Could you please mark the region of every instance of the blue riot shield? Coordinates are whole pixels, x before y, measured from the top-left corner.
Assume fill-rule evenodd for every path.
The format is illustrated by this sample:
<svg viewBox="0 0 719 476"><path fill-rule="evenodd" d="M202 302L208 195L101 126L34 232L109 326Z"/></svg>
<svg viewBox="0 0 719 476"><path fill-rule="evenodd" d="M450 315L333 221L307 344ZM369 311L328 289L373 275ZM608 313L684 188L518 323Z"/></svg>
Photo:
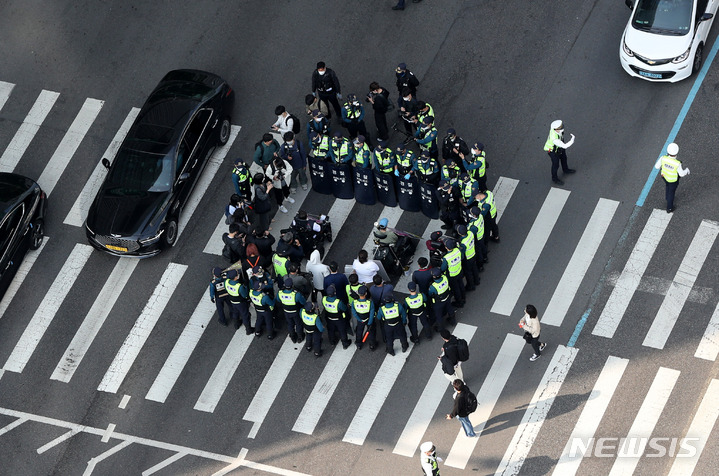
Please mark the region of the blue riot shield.
<svg viewBox="0 0 719 476"><path fill-rule="evenodd" d="M437 219L439 216L439 208L436 193L436 187L427 183L420 183L419 185L421 205L421 210L423 214L432 219Z"/></svg>
<svg viewBox="0 0 719 476"><path fill-rule="evenodd" d="M375 171L374 172L376 184L377 198L383 205L391 207L397 206L397 201L394 182L394 175L392 174Z"/></svg>
<svg viewBox="0 0 719 476"><path fill-rule="evenodd" d="M376 196L374 175L371 169L367 168L361 168L355 167L353 169L354 195L356 202L365 205L374 205L377 201Z"/></svg>
<svg viewBox="0 0 719 476"><path fill-rule="evenodd" d="M420 211L422 207L419 186L417 179L413 176L407 179L401 176L399 177L395 177L396 192L399 206L403 210L410 212L416 212Z"/></svg>
<svg viewBox="0 0 719 476"><path fill-rule="evenodd" d="M332 184L331 182L332 192L337 199L350 199L354 198L353 183L352 166L349 164L332 164L330 165Z"/></svg>
<svg viewBox="0 0 719 476"><path fill-rule="evenodd" d="M313 191L323 194L333 194L331 163L327 161L321 161L314 158L309 158L310 177L311 177Z"/></svg>

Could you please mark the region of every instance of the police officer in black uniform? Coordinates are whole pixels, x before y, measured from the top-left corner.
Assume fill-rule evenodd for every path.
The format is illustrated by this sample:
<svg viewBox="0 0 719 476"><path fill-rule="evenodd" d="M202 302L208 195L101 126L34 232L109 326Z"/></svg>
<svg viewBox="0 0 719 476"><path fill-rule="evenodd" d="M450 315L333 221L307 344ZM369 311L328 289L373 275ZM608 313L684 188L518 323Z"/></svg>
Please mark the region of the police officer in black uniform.
<svg viewBox="0 0 719 476"><path fill-rule="evenodd" d="M225 317L224 308L225 304L229 304L227 292L224 285L225 278L222 277L222 269L216 266L213 270L213 276L209 288L210 299L216 306L218 317L218 322L226 327L228 324ZM231 304L230 306L230 312L231 310Z"/></svg>
<svg viewBox="0 0 719 476"><path fill-rule="evenodd" d="M440 228L447 230L451 230L460 219L460 203L458 190L445 180L440 180L440 185L436 192L440 210L440 220L444 223Z"/></svg>
<svg viewBox="0 0 719 476"><path fill-rule="evenodd" d="M463 158L471 152L466 142L456 133L455 129L451 128L447 130L447 134L443 140L442 145L442 158L446 161L450 159L461 166Z"/></svg>
<svg viewBox="0 0 719 476"><path fill-rule="evenodd" d="M306 303L304 296L295 289L293 281L290 277L286 277L283 283L283 289L279 290L275 302L278 307L283 311L288 327L288 333L293 343L303 342L305 336L304 335L302 323L300 316L300 311Z"/></svg>
<svg viewBox="0 0 719 476"><path fill-rule="evenodd" d="M312 75L312 93L317 95L318 98L326 103L331 103L336 113L337 118L341 120L342 114L340 105L338 101L341 97L340 83L334 71L326 66L324 62L321 61L317 63L316 68Z"/></svg>

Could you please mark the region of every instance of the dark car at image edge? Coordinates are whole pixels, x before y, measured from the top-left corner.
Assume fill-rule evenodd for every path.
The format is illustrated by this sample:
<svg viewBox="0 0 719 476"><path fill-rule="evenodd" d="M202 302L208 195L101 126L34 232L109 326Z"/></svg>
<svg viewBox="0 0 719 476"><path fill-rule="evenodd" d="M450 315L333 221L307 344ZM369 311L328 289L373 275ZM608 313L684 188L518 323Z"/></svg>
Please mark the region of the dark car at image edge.
<svg viewBox="0 0 719 476"><path fill-rule="evenodd" d="M177 239L179 218L181 211L213 151L229 140L231 124L230 114L234 101L234 92L225 80L214 74L197 70L176 70L168 72L149 96L129 130L112 163L105 157L102 162L109 171L89 210L85 226L89 243L97 249L118 256L146 257L153 256L174 245Z"/></svg>

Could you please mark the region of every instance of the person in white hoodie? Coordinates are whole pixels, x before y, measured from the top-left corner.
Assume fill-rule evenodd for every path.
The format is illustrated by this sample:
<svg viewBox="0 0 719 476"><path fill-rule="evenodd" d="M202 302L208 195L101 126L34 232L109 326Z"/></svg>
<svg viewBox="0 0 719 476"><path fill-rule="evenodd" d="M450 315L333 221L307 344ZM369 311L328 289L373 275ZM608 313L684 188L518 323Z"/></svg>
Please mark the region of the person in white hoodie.
<svg viewBox="0 0 719 476"><path fill-rule="evenodd" d="M319 250L314 250L311 254L309 260L306 265L306 271L312 273L313 281L312 302L317 302L317 294L323 292L324 286L324 278L330 274L330 270L329 267L321 262L320 254Z"/></svg>
<svg viewBox="0 0 719 476"><path fill-rule="evenodd" d="M528 360L535 361L541 356L541 351L548 345L539 341L541 328L536 307L530 304L525 307L525 313L518 325L527 333L531 335L531 340L527 340L532 346L534 350L534 355Z"/></svg>
<svg viewBox="0 0 719 476"><path fill-rule="evenodd" d="M279 210L283 213L289 212L283 204L285 200L292 204L296 201L290 195L290 180L292 172L292 168L288 161L282 159L278 155L267 167L264 174L272 181L273 191Z"/></svg>

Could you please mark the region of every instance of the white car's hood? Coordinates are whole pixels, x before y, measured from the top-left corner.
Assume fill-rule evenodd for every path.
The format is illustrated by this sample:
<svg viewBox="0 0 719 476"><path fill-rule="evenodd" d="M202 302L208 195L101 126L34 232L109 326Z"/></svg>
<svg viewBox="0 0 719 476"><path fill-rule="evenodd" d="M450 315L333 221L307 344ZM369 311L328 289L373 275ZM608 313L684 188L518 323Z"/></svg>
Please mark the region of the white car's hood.
<svg viewBox="0 0 719 476"><path fill-rule="evenodd" d="M625 42L628 48L637 54L645 58L657 60L673 58L680 56L690 47L693 36L693 31L683 36L675 36L663 35L641 31L636 29L630 25L628 25L625 32Z"/></svg>

